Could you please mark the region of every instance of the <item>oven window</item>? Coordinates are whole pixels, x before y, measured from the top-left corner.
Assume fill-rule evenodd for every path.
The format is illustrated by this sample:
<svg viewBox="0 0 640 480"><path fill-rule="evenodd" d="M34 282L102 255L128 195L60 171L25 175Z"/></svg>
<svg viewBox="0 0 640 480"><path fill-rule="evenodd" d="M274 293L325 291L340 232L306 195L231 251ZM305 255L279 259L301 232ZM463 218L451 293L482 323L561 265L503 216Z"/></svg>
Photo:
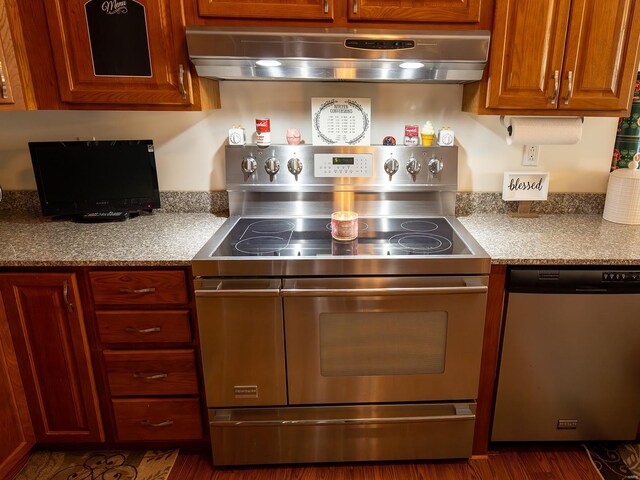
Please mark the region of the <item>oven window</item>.
<svg viewBox="0 0 640 480"><path fill-rule="evenodd" d="M324 313L319 316L321 375L326 376L363 376L388 375L440 374L444 372L447 331L447 312L364 313Z"/></svg>

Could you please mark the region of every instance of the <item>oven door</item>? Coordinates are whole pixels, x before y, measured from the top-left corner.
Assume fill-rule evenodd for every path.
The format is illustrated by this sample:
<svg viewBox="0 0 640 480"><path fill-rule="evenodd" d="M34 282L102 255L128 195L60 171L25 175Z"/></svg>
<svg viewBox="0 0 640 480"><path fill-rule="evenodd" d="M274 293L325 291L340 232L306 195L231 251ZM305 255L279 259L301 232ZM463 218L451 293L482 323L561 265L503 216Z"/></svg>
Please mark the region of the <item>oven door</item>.
<svg viewBox="0 0 640 480"><path fill-rule="evenodd" d="M469 400L477 397L488 280L486 276L447 276L443 277L407 277L309 278L287 279L281 292L284 306L289 405Z"/></svg>

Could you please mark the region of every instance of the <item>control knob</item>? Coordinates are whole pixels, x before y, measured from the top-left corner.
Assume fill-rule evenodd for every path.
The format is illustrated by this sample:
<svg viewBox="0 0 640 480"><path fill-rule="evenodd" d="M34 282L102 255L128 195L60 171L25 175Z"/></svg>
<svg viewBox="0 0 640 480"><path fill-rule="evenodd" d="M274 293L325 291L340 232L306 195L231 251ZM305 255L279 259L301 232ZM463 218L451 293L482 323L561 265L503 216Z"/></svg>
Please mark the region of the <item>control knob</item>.
<svg viewBox="0 0 640 480"><path fill-rule="evenodd" d="M397 160L393 158L390 158L386 160L384 164L384 168L385 172L389 175L389 181L391 181L394 174L398 171L399 167L399 164Z"/></svg>
<svg viewBox="0 0 640 480"><path fill-rule="evenodd" d="M434 157L428 162L428 168L430 172L434 175L438 174L443 170L444 166L442 161Z"/></svg>
<svg viewBox="0 0 640 480"><path fill-rule="evenodd" d="M303 169L303 164L301 160L296 157L293 157L288 160L287 166L290 173L294 175L296 181L298 180L298 176L301 172Z"/></svg>
<svg viewBox="0 0 640 480"><path fill-rule="evenodd" d="M256 171L257 167L257 163L253 155L250 155L246 157L241 161L241 167L243 171L246 175L247 177L251 175Z"/></svg>
<svg viewBox="0 0 640 480"><path fill-rule="evenodd" d="M421 169L421 165L419 161L415 159L415 157L411 156L406 166L406 168L407 172L411 175L414 182L415 182L417 174L419 173Z"/></svg>
<svg viewBox="0 0 640 480"><path fill-rule="evenodd" d="M270 181L273 181L274 176L277 174L280 168L280 163L276 158L274 155L266 160L264 165L265 171L269 174L270 178Z"/></svg>

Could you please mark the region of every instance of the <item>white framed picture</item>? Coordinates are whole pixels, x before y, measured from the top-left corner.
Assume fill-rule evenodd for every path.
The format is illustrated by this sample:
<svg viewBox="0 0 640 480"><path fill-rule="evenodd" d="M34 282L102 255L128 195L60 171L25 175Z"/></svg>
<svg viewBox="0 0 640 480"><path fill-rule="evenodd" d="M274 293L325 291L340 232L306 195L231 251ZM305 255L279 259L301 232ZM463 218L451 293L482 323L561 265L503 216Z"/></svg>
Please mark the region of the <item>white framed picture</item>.
<svg viewBox="0 0 640 480"><path fill-rule="evenodd" d="M502 199L506 201L521 201L546 200L548 195L549 180L550 178L549 172L504 172L503 184Z"/></svg>
<svg viewBox="0 0 640 480"><path fill-rule="evenodd" d="M342 146L346 145L359 146L370 146L371 120L371 101L367 98L312 98L312 105L311 112L313 139L313 145L325 145Z"/></svg>

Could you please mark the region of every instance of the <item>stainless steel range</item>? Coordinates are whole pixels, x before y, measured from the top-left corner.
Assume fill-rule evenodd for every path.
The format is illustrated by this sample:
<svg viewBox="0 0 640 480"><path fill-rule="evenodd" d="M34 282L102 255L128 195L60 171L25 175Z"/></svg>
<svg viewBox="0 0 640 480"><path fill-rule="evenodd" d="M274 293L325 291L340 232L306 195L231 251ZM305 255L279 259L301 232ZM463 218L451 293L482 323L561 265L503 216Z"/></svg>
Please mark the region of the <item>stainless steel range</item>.
<svg viewBox="0 0 640 480"><path fill-rule="evenodd" d="M467 457L471 455L490 258L454 217L457 170L457 147L326 147L278 145L262 148L250 146L226 146L226 171L231 216L193 259L198 316L214 461L218 465L418 459ZM330 214L341 209L359 213L358 237L348 243L332 239Z"/></svg>

